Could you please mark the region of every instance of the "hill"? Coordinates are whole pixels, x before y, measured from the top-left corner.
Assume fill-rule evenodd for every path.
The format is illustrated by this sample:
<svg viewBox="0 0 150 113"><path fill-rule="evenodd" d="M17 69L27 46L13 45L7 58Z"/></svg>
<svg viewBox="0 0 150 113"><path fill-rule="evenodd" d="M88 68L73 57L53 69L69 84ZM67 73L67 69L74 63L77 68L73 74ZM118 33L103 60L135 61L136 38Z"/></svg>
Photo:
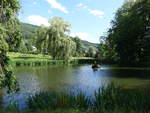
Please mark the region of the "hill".
<svg viewBox="0 0 150 113"><path fill-rule="evenodd" d="M22 33L24 38L30 38L32 34L33 36L34 32L35 34L36 32L39 28L39 26L29 24L25 23L21 23L20 25L20 29Z"/></svg>
<svg viewBox="0 0 150 113"><path fill-rule="evenodd" d="M21 32L23 33L23 37L27 39L30 39L28 38L33 37L31 36L35 34L33 33L37 33L36 32L39 28L39 26L29 24L25 23L21 23L20 26ZM82 41L83 45L87 48L91 46L95 48L99 47L98 46L98 44L93 43L83 40Z"/></svg>
<svg viewBox="0 0 150 113"><path fill-rule="evenodd" d="M82 42L84 45L84 46L88 47L93 46L91 47L97 48L98 46L98 44L89 42L84 40L82 40Z"/></svg>

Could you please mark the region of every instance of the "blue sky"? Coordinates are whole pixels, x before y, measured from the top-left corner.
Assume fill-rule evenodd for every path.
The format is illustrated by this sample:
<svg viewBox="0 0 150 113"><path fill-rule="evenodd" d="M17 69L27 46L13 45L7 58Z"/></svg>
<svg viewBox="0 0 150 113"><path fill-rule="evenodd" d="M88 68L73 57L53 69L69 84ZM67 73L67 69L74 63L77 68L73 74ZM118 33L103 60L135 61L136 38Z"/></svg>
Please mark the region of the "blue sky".
<svg viewBox="0 0 150 113"><path fill-rule="evenodd" d="M78 36L82 39L91 42L95 43L99 43L99 37L103 35L111 25L110 23L111 21L114 17L116 10L123 4L124 0L20 0L22 8L19 14L19 19L23 22L38 25L44 24L44 25L48 26L48 19L54 17L54 16L58 16L62 17L65 21L67 21L72 25L70 35L73 36Z"/></svg>

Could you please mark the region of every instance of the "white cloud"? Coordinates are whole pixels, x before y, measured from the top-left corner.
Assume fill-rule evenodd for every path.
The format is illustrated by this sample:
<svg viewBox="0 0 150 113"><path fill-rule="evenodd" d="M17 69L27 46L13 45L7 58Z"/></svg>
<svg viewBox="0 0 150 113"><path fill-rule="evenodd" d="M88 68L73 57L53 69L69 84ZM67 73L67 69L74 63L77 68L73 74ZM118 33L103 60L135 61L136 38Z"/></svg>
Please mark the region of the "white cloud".
<svg viewBox="0 0 150 113"><path fill-rule="evenodd" d="M76 7L86 9L87 7L88 6L81 4L83 3L80 3L76 5L78 6Z"/></svg>
<svg viewBox="0 0 150 113"><path fill-rule="evenodd" d="M33 5L36 5L37 3L38 2L33 2Z"/></svg>
<svg viewBox="0 0 150 113"><path fill-rule="evenodd" d="M61 11L67 14L70 12L66 9L67 8L63 6L55 0L46 0L52 7L53 8L59 9Z"/></svg>
<svg viewBox="0 0 150 113"><path fill-rule="evenodd" d="M77 3L77 8L85 9L87 11L91 14L98 17L98 18L102 18L104 14L104 12L100 10L93 10L89 8L85 5L81 3L79 3L78 5Z"/></svg>
<svg viewBox="0 0 150 113"><path fill-rule="evenodd" d="M89 42L95 43L99 43L99 34L96 35L88 33L89 32L73 32L69 35L73 37L74 37L78 36L81 40L85 40Z"/></svg>
<svg viewBox="0 0 150 113"><path fill-rule="evenodd" d="M49 26L48 19L45 18L41 16L37 15L32 15L27 17L27 21L28 23L40 26L41 25Z"/></svg>
<svg viewBox="0 0 150 113"><path fill-rule="evenodd" d="M89 13L95 16L99 16L97 17L102 18L104 14L104 12L100 10L94 10L88 9Z"/></svg>
<svg viewBox="0 0 150 113"><path fill-rule="evenodd" d="M88 40L88 39L90 35L88 33L84 32L79 32L75 33L71 33L70 36L75 37L77 36L78 37L83 40Z"/></svg>
<svg viewBox="0 0 150 113"><path fill-rule="evenodd" d="M103 15L104 15L104 12L100 10L93 10L89 9L88 11L92 14L96 16Z"/></svg>

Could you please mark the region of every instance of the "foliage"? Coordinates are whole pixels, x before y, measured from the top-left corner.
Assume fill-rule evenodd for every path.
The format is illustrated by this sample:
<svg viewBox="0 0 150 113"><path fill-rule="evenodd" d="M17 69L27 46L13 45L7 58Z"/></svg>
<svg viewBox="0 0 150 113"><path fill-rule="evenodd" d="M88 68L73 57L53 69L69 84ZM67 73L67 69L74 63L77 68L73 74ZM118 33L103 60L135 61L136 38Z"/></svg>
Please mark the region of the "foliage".
<svg viewBox="0 0 150 113"><path fill-rule="evenodd" d="M7 58L5 53L1 52L0 57L0 87L3 88L7 88L8 90L8 92L15 90L13 89L18 90L18 84L15 77L11 71L10 72L7 66L8 62L8 58Z"/></svg>
<svg viewBox="0 0 150 113"><path fill-rule="evenodd" d="M70 26L70 24L69 23L64 21L62 18L58 17L55 17L51 19L50 18L49 22L51 26L47 27L43 27L43 31L42 29L40 33L38 31L38 36L36 37L40 38L36 40L38 40L37 47L40 48L44 48L47 54L48 52L53 58L54 59L68 59L72 54L73 56L73 53L76 47L75 48L75 44L66 33L69 32ZM41 44L38 44L39 43ZM41 47L42 46L44 47Z"/></svg>
<svg viewBox="0 0 150 113"><path fill-rule="evenodd" d="M90 46L88 49L87 54L88 57L95 57L96 53L96 49L95 51L94 47Z"/></svg>
<svg viewBox="0 0 150 113"><path fill-rule="evenodd" d="M8 50L8 44L6 42L4 37L6 36L6 31L5 33L6 30L2 24L0 22L0 50L3 51Z"/></svg>
<svg viewBox="0 0 150 113"><path fill-rule="evenodd" d="M107 39L107 37L103 36L104 37L100 37L101 42L100 43L98 49L99 53L98 51L98 56L97 56L100 61L106 63L114 63L118 61L119 60L118 55L115 50L115 47L112 45L110 43Z"/></svg>
<svg viewBox="0 0 150 113"><path fill-rule="evenodd" d="M149 13L150 7L150 1L148 0L138 0L134 1L129 1L125 2L123 6L121 8L120 7L116 13L115 18L112 22L112 28L109 29L107 39L105 39L109 42L105 45L112 49L118 56L118 62L122 63L123 64L133 64L143 62L147 62L150 55L150 11Z"/></svg>
<svg viewBox="0 0 150 113"><path fill-rule="evenodd" d="M148 96L149 94L141 90L142 91L135 89L137 90L124 90L120 87L114 85L114 83L109 84L107 87L105 87L104 86L98 90L95 94L95 107L101 111L105 110L112 111L119 108L126 110L140 111L143 112L149 111L149 105L150 103L148 102L150 98Z"/></svg>
<svg viewBox="0 0 150 113"><path fill-rule="evenodd" d="M42 26L37 30L36 39L36 46L38 50L38 52L45 53L46 55L47 51L47 47L45 38L48 36L46 36L47 32L47 28L43 26Z"/></svg>
<svg viewBox="0 0 150 113"><path fill-rule="evenodd" d="M45 110L31 111L26 110L28 111L21 111L23 112L19 111L14 111L10 110L4 111L0 111L2 113L140 113L142 112L138 112L136 111L137 112L131 111L126 111L128 110L125 111L121 109L120 110L110 111L105 111L101 112L95 111L85 111L77 109L59 109L55 110Z"/></svg>
<svg viewBox="0 0 150 113"><path fill-rule="evenodd" d="M19 111L9 110L4 111L0 111L2 113L89 113L85 111L81 111L77 109L58 109L56 110L46 110L32 111L21 111L23 112Z"/></svg>
<svg viewBox="0 0 150 113"><path fill-rule="evenodd" d="M6 53L9 48L9 44L7 42L7 38L9 37L7 37L11 31L9 31L10 25L11 27L15 24L15 20L14 22L16 15L16 14L18 11L20 7L19 2L16 0L1 0L0 3L0 88L8 88L8 90L9 92L13 90L18 90L16 79L12 72L10 71L9 70L7 65L8 63L8 59L6 55ZM17 36L15 32L15 36L13 38L15 37L16 39ZM11 38L10 36L9 38Z"/></svg>
<svg viewBox="0 0 150 113"><path fill-rule="evenodd" d="M72 37L72 38L76 45L76 51L75 49L76 53L75 51L75 56L83 56L83 44L81 40L77 37Z"/></svg>
<svg viewBox="0 0 150 113"><path fill-rule="evenodd" d="M20 48L19 46L18 51L22 53L27 53L34 52L36 51L32 48L36 46L36 37L37 39L36 34L39 29L41 30L39 26L37 26L29 24L24 23L20 23L19 27L22 34L22 39L20 44Z"/></svg>
<svg viewBox="0 0 150 113"><path fill-rule="evenodd" d="M53 110L59 108L63 109L66 108L74 108L83 109L87 109L90 103L88 102L90 102L88 98L83 94L81 93L77 95L69 94L59 93L61 94L57 93L54 93L42 92L40 93L35 95L31 97L29 97L28 102L29 109L33 110L44 109L49 109Z"/></svg>
<svg viewBox="0 0 150 113"><path fill-rule="evenodd" d="M36 46L38 50L38 52L40 52L46 54L47 54L47 49L45 49L44 45L46 44L40 42L44 39L43 37L45 33L46 35L46 30L44 26L37 26L29 24L23 23L21 23L20 26L21 32L23 36L23 40L20 46L19 52L20 50L20 52L29 53L27 52L32 51L32 46ZM76 51L73 56L79 57L82 56L86 56L88 49L90 46L94 47L95 51L98 46L98 44L87 42L89 41L80 40L79 38L76 40L77 37L73 38L73 37L70 38L76 43L76 47L77 47L75 51Z"/></svg>
<svg viewBox="0 0 150 113"><path fill-rule="evenodd" d="M96 56L97 49L97 45L92 43L88 43L90 42L80 40L79 37L71 37L75 43L76 45L76 50L74 51L76 51L74 56L79 57L83 56L87 57L91 57L95 58Z"/></svg>
<svg viewBox="0 0 150 113"><path fill-rule="evenodd" d="M136 91L138 90L126 90L121 88L120 86L114 85L114 83L113 83L103 86L97 91L95 93L94 99L92 98L87 97L87 96L80 92L76 95L72 93L69 94L57 92L57 93L42 92L33 96L29 97L28 102L29 109L34 110L52 109L50 110L59 109L65 109L63 108L72 109L87 110L94 111L98 111L103 113L108 112L114 111L121 110L121 112L133 111L142 112L147 112L150 110L149 106L150 106L149 100L150 102L149 94L142 91L143 90Z"/></svg>
<svg viewBox="0 0 150 113"><path fill-rule="evenodd" d="M28 50L32 47L30 46L29 45L23 38L20 43L20 45L18 49L18 52L25 53L27 53L31 50Z"/></svg>
<svg viewBox="0 0 150 113"><path fill-rule="evenodd" d="M20 44L22 39L22 35L19 29L19 20L17 18L13 18L12 20L7 23L7 28L5 29L8 29L6 33L7 35L6 34L6 39L5 39L7 43L9 46L9 51L17 52L19 47L20 47Z"/></svg>

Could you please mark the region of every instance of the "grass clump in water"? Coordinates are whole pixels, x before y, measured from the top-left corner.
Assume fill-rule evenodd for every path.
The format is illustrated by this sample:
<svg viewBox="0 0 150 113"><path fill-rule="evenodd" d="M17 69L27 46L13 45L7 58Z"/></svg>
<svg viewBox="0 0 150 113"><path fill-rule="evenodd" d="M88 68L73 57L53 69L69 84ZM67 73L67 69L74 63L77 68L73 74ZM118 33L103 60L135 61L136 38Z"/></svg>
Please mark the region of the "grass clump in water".
<svg viewBox="0 0 150 113"><path fill-rule="evenodd" d="M113 84L115 83L112 83L106 86L102 86L99 90L95 92L94 99L88 97L84 94L82 93L75 95L71 93L70 94L62 93L56 93L42 92L33 96L29 97L28 102L28 106L30 110L42 110L49 109L53 110L60 109L77 109L85 111L93 111L102 113L106 113L115 111L119 111L121 110L123 112L119 112L117 113L133 112L149 113L147 112L150 111L150 97L146 92L134 90L126 90L116 85Z"/></svg>
<svg viewBox="0 0 150 113"><path fill-rule="evenodd" d="M42 92L33 96L29 97L28 102L29 103L27 103L30 110L48 109L54 110L59 108L63 109L76 108L80 109L84 109L84 110L89 108L90 103L90 99L84 95L85 94L80 93L76 95L72 94L73 93L68 94L64 93L54 93L46 92Z"/></svg>

